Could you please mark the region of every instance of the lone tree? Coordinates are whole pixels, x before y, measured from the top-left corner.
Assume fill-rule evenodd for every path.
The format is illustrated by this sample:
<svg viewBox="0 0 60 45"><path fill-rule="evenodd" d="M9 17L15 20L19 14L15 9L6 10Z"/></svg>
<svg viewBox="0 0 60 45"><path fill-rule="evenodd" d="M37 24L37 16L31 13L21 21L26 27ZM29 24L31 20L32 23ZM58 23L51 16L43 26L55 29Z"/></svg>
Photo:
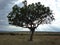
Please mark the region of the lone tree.
<svg viewBox="0 0 60 45"><path fill-rule="evenodd" d="M19 5L15 5L12 7L12 11L8 14L7 18L8 17L9 24L21 27L30 29L31 34L30 39L30 41L32 41L34 32L37 27L41 24L50 24L52 20L53 22L54 18L54 17L52 11L52 9L51 11L49 7L46 7L39 2L38 3L34 3L27 5L27 1L25 1L27 0L23 1L24 6L22 7L17 6Z"/></svg>

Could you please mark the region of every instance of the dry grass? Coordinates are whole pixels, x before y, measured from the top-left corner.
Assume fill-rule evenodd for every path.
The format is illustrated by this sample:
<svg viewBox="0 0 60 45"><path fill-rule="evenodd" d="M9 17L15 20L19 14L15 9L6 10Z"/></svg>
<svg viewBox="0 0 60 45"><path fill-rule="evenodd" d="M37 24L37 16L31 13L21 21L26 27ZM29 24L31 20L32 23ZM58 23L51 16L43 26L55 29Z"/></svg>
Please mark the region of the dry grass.
<svg viewBox="0 0 60 45"><path fill-rule="evenodd" d="M6 35L0 35L0 45L60 45L60 36L54 36L56 35L53 36L49 35L51 36L47 35L34 35L33 41L28 41L29 37L29 34L25 34L21 35L23 34L17 35L8 35L4 34Z"/></svg>

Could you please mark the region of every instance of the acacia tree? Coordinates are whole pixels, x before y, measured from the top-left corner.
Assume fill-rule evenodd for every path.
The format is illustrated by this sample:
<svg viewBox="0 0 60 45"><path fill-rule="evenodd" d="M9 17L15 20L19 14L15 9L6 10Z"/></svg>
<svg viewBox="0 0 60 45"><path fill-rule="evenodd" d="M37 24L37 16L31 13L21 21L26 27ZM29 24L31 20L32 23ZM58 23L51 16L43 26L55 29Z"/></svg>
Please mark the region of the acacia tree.
<svg viewBox="0 0 60 45"><path fill-rule="evenodd" d="M26 0L23 2L24 6L22 7L17 6L19 5L15 5L12 7L12 11L9 13L7 17L8 17L9 24L21 27L30 29L31 34L30 39L30 41L32 41L34 32L37 27L41 24L50 24L52 20L53 22L54 18L54 17L52 11L52 9L51 11L49 7L46 7L39 2L38 3L34 3L27 5L27 1Z"/></svg>

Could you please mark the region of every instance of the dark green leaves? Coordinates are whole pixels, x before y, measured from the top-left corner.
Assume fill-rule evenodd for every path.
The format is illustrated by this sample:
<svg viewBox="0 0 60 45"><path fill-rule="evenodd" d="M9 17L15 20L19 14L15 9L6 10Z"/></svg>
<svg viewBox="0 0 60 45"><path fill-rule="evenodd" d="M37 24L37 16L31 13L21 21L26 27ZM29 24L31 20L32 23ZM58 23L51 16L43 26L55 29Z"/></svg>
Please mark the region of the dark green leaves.
<svg viewBox="0 0 60 45"><path fill-rule="evenodd" d="M24 1L24 4L25 6L21 8L19 6L15 5L12 7L12 11L9 13L7 17L8 17L9 24L10 24L22 27L36 27L40 24L47 24L54 20L54 15L53 17L52 12L49 7L46 7L39 2L34 4L34 3L30 4L27 6Z"/></svg>

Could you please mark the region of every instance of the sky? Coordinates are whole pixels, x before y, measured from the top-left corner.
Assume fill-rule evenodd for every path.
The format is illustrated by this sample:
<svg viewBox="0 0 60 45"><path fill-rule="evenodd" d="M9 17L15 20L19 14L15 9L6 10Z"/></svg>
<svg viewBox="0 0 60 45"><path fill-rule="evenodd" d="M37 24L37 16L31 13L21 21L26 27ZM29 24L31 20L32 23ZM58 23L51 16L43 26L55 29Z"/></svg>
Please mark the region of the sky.
<svg viewBox="0 0 60 45"><path fill-rule="evenodd" d="M47 7L48 5L53 12L53 16L54 14L55 20L50 24L44 24L38 25L40 26L35 29L37 31L49 31L56 32L60 32L60 0L27 0L27 3L28 5L32 3L41 2L41 4L45 5ZM22 1L25 1L23 0L0 0L0 31L29 31L29 29L20 27L12 26L14 25L10 25L9 26L7 17L8 13L12 10L13 5L17 4L18 5L21 7L23 6Z"/></svg>

